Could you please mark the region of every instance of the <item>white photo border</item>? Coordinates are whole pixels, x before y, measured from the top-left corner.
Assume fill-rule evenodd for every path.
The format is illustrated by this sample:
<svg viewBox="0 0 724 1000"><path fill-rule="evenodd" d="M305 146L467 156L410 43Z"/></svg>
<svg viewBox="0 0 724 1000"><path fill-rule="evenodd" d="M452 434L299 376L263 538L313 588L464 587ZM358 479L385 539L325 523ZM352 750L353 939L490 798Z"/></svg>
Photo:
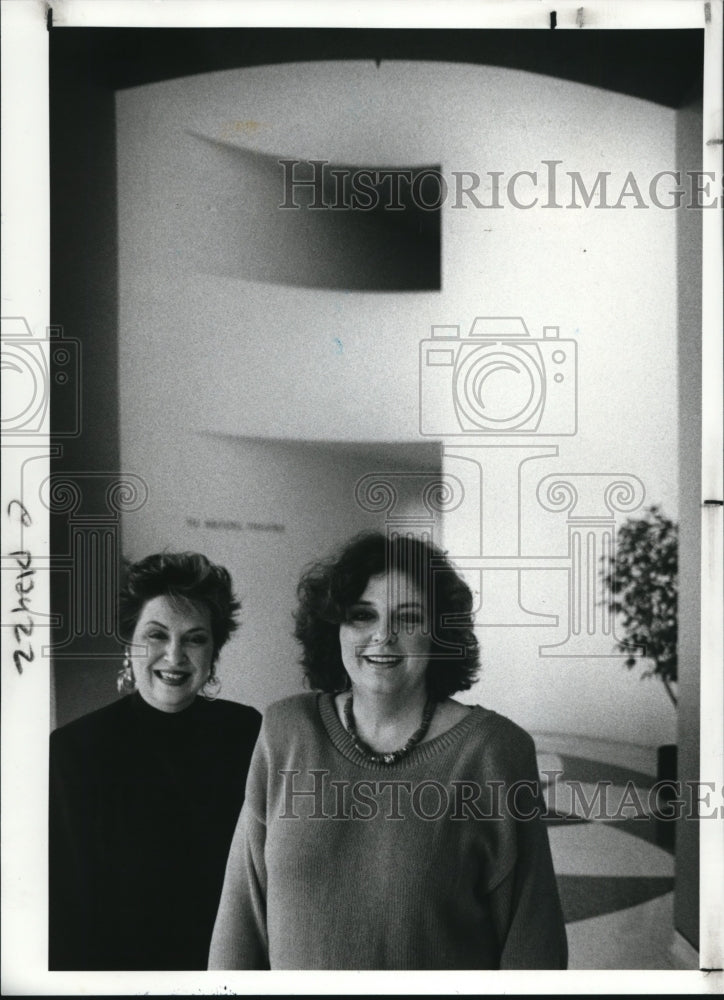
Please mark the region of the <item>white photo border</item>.
<svg viewBox="0 0 724 1000"><path fill-rule="evenodd" d="M703 29L705 42L702 169L722 178L722 0L586 0L553 0L546 6L535 0L430 0L332 0L324 3L305 0L162 0L2 0L3 151L2 190L2 317L24 317L34 337L42 341L50 324L48 18L52 11L52 31L70 27L377 27L550 29L550 11L556 10L556 30L581 30L579 12L585 9L585 29ZM722 972L652 972L358 973L241 973L225 972L67 973L47 971L47 765L49 718L49 663L38 658L20 675L13 660L9 628L2 628L2 791L3 795L2 882L2 989L5 994L238 993L284 994L447 993L708 993L722 990ZM723 250L720 212L703 212L702 281L702 358L701 775L724 788L724 737L723 518L722 435ZM13 502L40 485L49 473L49 416L31 446L3 441L2 509L3 513L2 594L4 608L11 605L20 568L12 553L29 549L39 570L49 566L49 525L40 512L24 525ZM701 824L700 966L719 971L724 964L724 818ZM32 600L39 615L50 608L48 573L37 572Z"/></svg>

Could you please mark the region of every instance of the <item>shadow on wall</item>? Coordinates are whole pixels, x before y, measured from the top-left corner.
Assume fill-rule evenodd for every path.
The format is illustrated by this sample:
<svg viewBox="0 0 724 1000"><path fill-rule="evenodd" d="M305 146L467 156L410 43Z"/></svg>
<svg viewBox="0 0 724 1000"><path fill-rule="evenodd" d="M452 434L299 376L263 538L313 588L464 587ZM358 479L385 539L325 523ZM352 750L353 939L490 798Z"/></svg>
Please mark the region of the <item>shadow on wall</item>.
<svg viewBox="0 0 724 1000"><path fill-rule="evenodd" d="M388 168L409 173L415 184L400 183L395 185L383 167L345 165L272 156L188 131L180 141L189 142L188 159L198 169L198 177L185 201L176 203L178 232L200 234L195 266L199 273L311 288L362 291L431 291L440 290L440 201L433 174L440 172L440 166ZM194 146L204 145L206 155L199 161ZM349 210L353 198L357 209Z"/></svg>

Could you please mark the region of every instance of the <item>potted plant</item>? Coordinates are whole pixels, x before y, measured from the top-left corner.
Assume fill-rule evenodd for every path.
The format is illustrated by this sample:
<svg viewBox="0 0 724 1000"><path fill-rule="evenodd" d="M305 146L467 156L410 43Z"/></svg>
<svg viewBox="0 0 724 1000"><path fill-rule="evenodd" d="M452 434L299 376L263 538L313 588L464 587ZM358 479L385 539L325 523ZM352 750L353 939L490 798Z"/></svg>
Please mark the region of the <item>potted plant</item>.
<svg viewBox="0 0 724 1000"><path fill-rule="evenodd" d="M657 505L651 505L640 517L628 519L618 530L614 554L603 558L602 579L610 610L618 615L625 637L617 642L617 648L628 655L624 664L630 669L636 665L637 659L648 660L651 665L642 672L642 678L656 678L661 681L672 704L677 705L677 677L678 525L663 514ZM676 780L676 744L658 747L658 780ZM662 845L671 846L673 842L674 823L657 823L657 839Z"/></svg>

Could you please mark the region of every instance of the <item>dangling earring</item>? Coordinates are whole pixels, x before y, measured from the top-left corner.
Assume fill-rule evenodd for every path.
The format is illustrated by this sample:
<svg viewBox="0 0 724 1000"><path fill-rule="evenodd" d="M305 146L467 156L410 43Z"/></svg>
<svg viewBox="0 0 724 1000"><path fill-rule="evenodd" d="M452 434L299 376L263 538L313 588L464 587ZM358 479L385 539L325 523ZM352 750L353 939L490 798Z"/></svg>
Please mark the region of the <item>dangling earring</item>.
<svg viewBox="0 0 724 1000"><path fill-rule="evenodd" d="M215 667L212 667L210 675L203 686L200 693L208 701L213 701L218 697L221 687L221 682L215 671Z"/></svg>
<svg viewBox="0 0 724 1000"><path fill-rule="evenodd" d="M118 692L123 695L130 693L135 690L135 678L133 674L130 656L128 649L125 649L122 668L118 671L117 676L116 684Z"/></svg>

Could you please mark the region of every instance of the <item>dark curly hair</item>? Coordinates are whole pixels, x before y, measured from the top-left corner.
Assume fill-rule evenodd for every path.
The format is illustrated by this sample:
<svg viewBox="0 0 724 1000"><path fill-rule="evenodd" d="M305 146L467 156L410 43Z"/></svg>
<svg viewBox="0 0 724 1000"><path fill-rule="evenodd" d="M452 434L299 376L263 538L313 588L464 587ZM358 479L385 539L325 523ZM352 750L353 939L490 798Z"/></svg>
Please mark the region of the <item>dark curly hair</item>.
<svg viewBox="0 0 724 1000"><path fill-rule="evenodd" d="M224 567L210 562L203 554L192 552L175 553L164 552L150 555L135 563L128 563L125 568L125 577L119 596L119 625L121 637L130 640L143 607L150 600L159 596L168 596L190 602L209 609L213 648L213 661L215 662L221 649L238 626L236 616L241 606L233 593L230 575Z"/></svg>
<svg viewBox="0 0 724 1000"><path fill-rule="evenodd" d="M402 571L419 586L423 594L432 628L432 650L427 670L427 685L430 696L441 701L453 693L470 688L479 671L478 642L472 627L472 592L457 573L444 552L431 543L416 537L388 536L375 532L366 532L354 537L330 558L310 565L303 573L297 589L299 602L295 617L295 636L303 648L301 661L307 681L312 688L330 692L343 690L350 684L341 657L339 634L340 625L347 620L349 610L364 591L370 578L392 570Z"/></svg>

